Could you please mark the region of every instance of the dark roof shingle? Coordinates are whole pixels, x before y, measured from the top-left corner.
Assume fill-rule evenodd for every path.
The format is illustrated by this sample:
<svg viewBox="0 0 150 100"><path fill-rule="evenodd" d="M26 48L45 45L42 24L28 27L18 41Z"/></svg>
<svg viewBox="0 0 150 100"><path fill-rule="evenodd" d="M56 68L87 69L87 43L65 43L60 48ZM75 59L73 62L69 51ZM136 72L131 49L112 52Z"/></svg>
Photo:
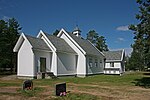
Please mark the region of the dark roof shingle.
<svg viewBox="0 0 150 100"><path fill-rule="evenodd" d="M123 50L120 50L116 51L109 51L103 52L105 56L106 60L107 61L111 60L112 61L117 60L121 60L122 56Z"/></svg>
<svg viewBox="0 0 150 100"><path fill-rule="evenodd" d="M76 52L66 43L64 39L59 38L53 35L50 35L46 33L45 34L53 45L54 45L57 50L57 51L61 52L59 51L64 52L72 53L76 54Z"/></svg>
<svg viewBox="0 0 150 100"><path fill-rule="evenodd" d="M86 53L86 54L91 55L97 55L95 56L100 55L101 55L100 51L97 50L88 40L78 37L73 34L68 32L68 33L78 44Z"/></svg>
<svg viewBox="0 0 150 100"><path fill-rule="evenodd" d="M51 50L42 39L34 37L27 35L25 35L28 40L34 49L38 49L51 51Z"/></svg>

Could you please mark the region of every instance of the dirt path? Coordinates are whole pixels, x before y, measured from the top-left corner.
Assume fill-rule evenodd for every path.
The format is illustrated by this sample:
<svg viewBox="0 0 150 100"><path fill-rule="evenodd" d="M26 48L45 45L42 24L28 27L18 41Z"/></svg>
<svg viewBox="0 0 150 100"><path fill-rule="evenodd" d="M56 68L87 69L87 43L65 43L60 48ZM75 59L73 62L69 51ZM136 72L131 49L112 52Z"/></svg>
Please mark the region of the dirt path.
<svg viewBox="0 0 150 100"><path fill-rule="evenodd" d="M69 83L67 89L67 91L70 91L70 93L82 93L94 95L99 97L103 100L150 100L150 89L146 89L138 87L126 87L120 88L116 86L117 87L109 86L101 86L85 84L75 84ZM0 88L0 93L4 94L4 95L0 96L0 100L4 99L7 100L19 100L23 99L24 100L22 96L18 95L14 95L13 94L17 94L18 92L17 90L21 88L17 86L10 86L8 87L4 87ZM34 100L38 100L42 98L43 99L53 98L54 93L55 92L50 90L54 90L54 87L46 86L42 86L40 87L44 88L44 92L43 90L41 94L40 92L40 97L35 97L25 98L27 99ZM5 92L6 93L9 93L7 96L7 94L5 96ZM8 95L10 94L12 94L12 95Z"/></svg>
<svg viewBox="0 0 150 100"><path fill-rule="evenodd" d="M12 86L10 87L1 87L0 89L0 93L17 93L17 90L20 88Z"/></svg>
<svg viewBox="0 0 150 100"><path fill-rule="evenodd" d="M147 89L139 87L134 86L134 87L125 86L121 86L121 88L117 86L101 86L97 85L81 84L71 84L73 83L69 84L71 88L70 91L77 93L85 93L98 96L99 97L105 100L150 100L150 89ZM83 87L87 89L83 89L79 87Z"/></svg>

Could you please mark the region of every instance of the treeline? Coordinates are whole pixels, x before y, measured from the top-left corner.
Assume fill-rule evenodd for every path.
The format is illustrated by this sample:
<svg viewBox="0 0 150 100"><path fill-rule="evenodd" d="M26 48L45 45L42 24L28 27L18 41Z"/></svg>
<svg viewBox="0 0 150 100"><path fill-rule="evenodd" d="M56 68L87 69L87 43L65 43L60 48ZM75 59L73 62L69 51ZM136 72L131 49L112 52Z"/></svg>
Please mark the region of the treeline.
<svg viewBox="0 0 150 100"><path fill-rule="evenodd" d="M17 67L16 62L17 54L13 52L13 49L15 45L17 40L18 40L19 34L19 30L20 32L21 28L17 21L15 20L17 19L12 18L11 19L5 20L0 20L0 74L5 73L5 72L10 71L10 73L12 73L16 71L16 65Z"/></svg>
<svg viewBox="0 0 150 100"><path fill-rule="evenodd" d="M150 69L150 0L137 0L137 2L139 5L139 14L136 15L136 18L139 22L139 24L135 25L130 25L129 28L130 30L134 31L134 44L131 45L132 49L133 47L133 53L132 51L131 55L132 56L127 59L126 68L129 70L138 70L143 71L148 69L149 67Z"/></svg>

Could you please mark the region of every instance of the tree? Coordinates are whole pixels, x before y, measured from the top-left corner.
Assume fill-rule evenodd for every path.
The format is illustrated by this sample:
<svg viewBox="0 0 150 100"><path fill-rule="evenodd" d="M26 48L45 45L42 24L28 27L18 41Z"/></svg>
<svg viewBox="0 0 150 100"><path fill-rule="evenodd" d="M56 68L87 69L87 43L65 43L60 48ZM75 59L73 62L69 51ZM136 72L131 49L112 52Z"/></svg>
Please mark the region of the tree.
<svg viewBox="0 0 150 100"><path fill-rule="evenodd" d="M57 36L59 32L60 31L56 29L54 33L52 34L55 36Z"/></svg>
<svg viewBox="0 0 150 100"><path fill-rule="evenodd" d="M87 40L88 40L95 45L96 45L96 42L98 37L98 33L94 30L90 30L87 35Z"/></svg>
<svg viewBox="0 0 150 100"><path fill-rule="evenodd" d="M6 53L5 51L8 49L6 48L7 44L6 46L7 40L6 36L7 28L7 22L3 21L5 20L0 20L0 68L4 67L2 66L7 66L7 64L8 60L5 58L6 56L5 57Z"/></svg>
<svg viewBox="0 0 150 100"><path fill-rule="evenodd" d="M97 47L97 50L98 48L101 52L104 51L108 51L108 46L106 44L106 38L105 40L104 36L98 36L98 33L94 30L90 30L87 35L87 40L89 40L93 45Z"/></svg>
<svg viewBox="0 0 150 100"><path fill-rule="evenodd" d="M134 44L132 45L133 51L131 55L130 61L132 61L132 66L136 66L139 70L144 70L144 68L145 66L150 67L150 0L146 0L144 3L142 0L137 0L137 2L139 5L139 14L136 15L136 19L139 20L139 24L135 25L130 25L129 28L130 30L134 31Z"/></svg>
<svg viewBox="0 0 150 100"><path fill-rule="evenodd" d="M97 43L96 41L96 46L101 52L104 51L108 51L108 46L106 44L106 39L102 36L100 36L96 39Z"/></svg>
<svg viewBox="0 0 150 100"><path fill-rule="evenodd" d="M0 56L1 54L0 59L0 68L11 68L11 72L13 72L13 68L17 67L16 66L16 53L13 52L13 49L17 41L19 36L19 32L21 29L21 28L17 21L15 20L17 19L12 18L8 20L9 21L0 20Z"/></svg>

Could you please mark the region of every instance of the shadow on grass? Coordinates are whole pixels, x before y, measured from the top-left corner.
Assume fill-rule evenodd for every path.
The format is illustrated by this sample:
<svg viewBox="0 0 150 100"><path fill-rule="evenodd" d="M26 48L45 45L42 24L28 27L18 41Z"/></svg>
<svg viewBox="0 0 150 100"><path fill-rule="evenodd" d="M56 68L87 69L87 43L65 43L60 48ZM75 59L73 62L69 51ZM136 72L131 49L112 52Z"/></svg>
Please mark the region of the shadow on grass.
<svg viewBox="0 0 150 100"><path fill-rule="evenodd" d="M150 88L150 77L144 77L140 79L135 79L135 82L131 82L133 83L137 86L139 86L145 88Z"/></svg>
<svg viewBox="0 0 150 100"><path fill-rule="evenodd" d="M4 71L0 70L0 75L11 75L18 74L16 72L6 71Z"/></svg>
<svg viewBox="0 0 150 100"><path fill-rule="evenodd" d="M150 72L144 72L143 75L149 75L150 77Z"/></svg>

